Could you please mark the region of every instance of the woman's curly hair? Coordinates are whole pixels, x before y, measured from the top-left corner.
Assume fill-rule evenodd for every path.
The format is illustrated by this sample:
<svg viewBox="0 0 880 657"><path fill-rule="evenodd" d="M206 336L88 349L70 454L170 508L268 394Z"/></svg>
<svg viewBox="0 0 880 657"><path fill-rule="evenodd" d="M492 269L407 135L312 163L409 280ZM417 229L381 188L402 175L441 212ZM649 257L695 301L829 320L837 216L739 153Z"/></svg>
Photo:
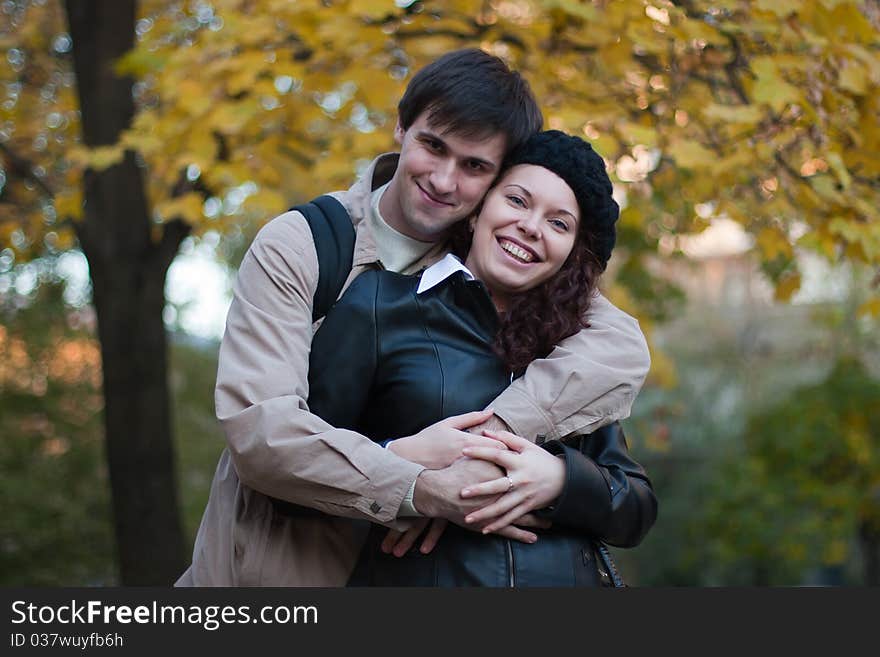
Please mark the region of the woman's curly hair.
<svg viewBox="0 0 880 657"><path fill-rule="evenodd" d="M612 186L601 157L583 140L558 131L545 131L534 136L506 159L499 181L508 169L519 164L533 164L544 167L560 176L571 188L578 202L580 215L576 237L572 250L562 267L554 276L534 288L514 296L501 318L501 324L495 340L495 350L512 372L519 374L535 359L546 357L560 341L589 326L585 316L615 243L615 223L619 215L619 208L612 196ZM472 234L466 220L456 227L452 236L453 252L464 260L470 247Z"/></svg>

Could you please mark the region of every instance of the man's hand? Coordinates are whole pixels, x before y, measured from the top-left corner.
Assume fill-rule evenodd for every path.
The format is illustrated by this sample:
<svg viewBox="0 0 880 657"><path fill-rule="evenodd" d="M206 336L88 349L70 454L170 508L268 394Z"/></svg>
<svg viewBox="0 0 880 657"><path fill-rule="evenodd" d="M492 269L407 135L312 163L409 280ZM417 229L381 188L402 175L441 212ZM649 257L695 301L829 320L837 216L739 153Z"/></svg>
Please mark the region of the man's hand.
<svg viewBox="0 0 880 657"><path fill-rule="evenodd" d="M381 550L385 553L400 557L404 556L413 546L426 527L429 527L422 540L419 550L422 554L428 554L435 548L448 524L447 519L437 518L420 518L415 521L409 529L403 532L390 529L381 545ZM534 533L521 529L525 527L549 528L551 524L548 520L540 518L531 514L527 514L515 520L515 524L505 526L493 533L518 541L528 543L536 542L537 537Z"/></svg>
<svg viewBox="0 0 880 657"><path fill-rule="evenodd" d="M446 468L439 470L425 470L417 477L413 501L416 509L425 516L444 519L474 531L482 531L483 525L479 523L465 523L465 517L498 501L503 496L498 494L479 495L463 498L459 492L464 488L471 487L487 482L495 481L500 477L504 477L504 471L496 465L487 461L463 458ZM537 535L520 527L546 527L550 524L542 519L527 515L516 519L516 526L506 523L494 533L523 542L532 543L537 540Z"/></svg>
<svg viewBox="0 0 880 657"><path fill-rule="evenodd" d="M482 433L486 431L495 432L499 432L503 431L508 432L512 432L510 427L506 423L506 422L497 416L492 414L485 420L471 427L468 431L471 433L478 435L485 435Z"/></svg>
<svg viewBox="0 0 880 657"><path fill-rule="evenodd" d="M481 435L478 431L466 432L469 428L485 424L492 417L492 410L468 413L448 418L427 427L415 435L394 440L388 445L388 449L403 458L431 469L445 468L461 457L463 449L467 447L496 448L507 449L504 443Z"/></svg>
<svg viewBox="0 0 880 657"><path fill-rule="evenodd" d="M387 554L393 553L397 557L401 557L407 553L430 522L430 527L423 540L419 549L422 554L427 554L431 552L448 524L447 520L439 518L418 518L413 523L411 527L403 532L391 529L387 534L381 545L381 550Z"/></svg>

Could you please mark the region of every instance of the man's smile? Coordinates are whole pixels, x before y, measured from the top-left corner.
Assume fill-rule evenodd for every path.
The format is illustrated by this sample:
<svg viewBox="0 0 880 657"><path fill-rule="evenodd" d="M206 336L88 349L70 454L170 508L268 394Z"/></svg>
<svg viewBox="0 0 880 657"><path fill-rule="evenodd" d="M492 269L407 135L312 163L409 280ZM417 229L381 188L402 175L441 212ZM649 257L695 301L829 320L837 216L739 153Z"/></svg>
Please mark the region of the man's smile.
<svg viewBox="0 0 880 657"><path fill-rule="evenodd" d="M452 207L456 204L450 202L444 201L431 194L421 185L417 182L414 183L420 191L423 198L425 200L430 204L439 207Z"/></svg>

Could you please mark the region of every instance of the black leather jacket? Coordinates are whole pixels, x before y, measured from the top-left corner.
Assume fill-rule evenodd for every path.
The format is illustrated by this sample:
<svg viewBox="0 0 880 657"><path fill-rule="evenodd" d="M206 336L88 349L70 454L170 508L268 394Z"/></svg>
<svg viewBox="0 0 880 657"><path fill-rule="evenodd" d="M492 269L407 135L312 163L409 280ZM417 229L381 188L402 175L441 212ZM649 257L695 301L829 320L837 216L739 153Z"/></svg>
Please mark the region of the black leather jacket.
<svg viewBox="0 0 880 657"><path fill-rule="evenodd" d="M356 430L378 441L410 435L441 419L486 407L511 382L511 375L491 348L499 317L483 285L458 272L420 296L416 294L419 278L382 271L372 271L361 274L328 314L314 338L310 366L310 409L334 426ZM385 555L378 548L387 529L375 525L350 582L354 585L487 586L589 586L598 584L593 538L618 546L636 546L654 523L658 506L645 470L629 456L623 431L617 423L570 443L550 442L543 446L566 461L566 480L563 492L551 508L540 511L554 522L552 529L540 533L536 544L524 544L493 535L486 536L450 525L430 556L414 551L402 558Z"/></svg>

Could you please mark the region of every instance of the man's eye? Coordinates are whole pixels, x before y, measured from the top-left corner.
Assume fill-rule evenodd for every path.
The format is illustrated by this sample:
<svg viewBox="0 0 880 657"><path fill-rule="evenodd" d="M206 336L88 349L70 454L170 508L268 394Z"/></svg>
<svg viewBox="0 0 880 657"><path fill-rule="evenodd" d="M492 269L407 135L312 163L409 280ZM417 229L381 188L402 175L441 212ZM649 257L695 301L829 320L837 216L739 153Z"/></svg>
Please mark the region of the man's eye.
<svg viewBox="0 0 880 657"><path fill-rule="evenodd" d="M470 161L467 165L470 170L476 172L480 172L484 170L484 166L482 162L476 161Z"/></svg>
<svg viewBox="0 0 880 657"><path fill-rule="evenodd" d="M442 149L442 142L435 140L425 140L425 143L428 148L435 151L438 151Z"/></svg>

